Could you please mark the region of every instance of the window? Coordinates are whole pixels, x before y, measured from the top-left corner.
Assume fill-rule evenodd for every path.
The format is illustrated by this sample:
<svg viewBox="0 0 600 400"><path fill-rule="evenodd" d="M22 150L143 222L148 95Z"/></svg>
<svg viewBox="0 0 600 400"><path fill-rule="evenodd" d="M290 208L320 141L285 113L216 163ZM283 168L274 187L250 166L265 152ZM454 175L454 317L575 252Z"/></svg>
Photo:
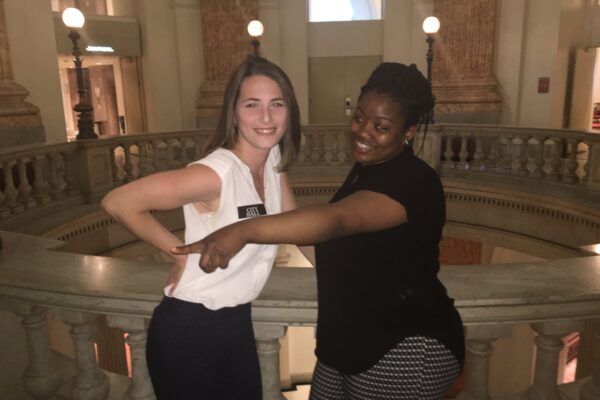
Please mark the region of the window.
<svg viewBox="0 0 600 400"><path fill-rule="evenodd" d="M309 0L309 22L339 21L370 20L382 20L382 5L383 0Z"/></svg>

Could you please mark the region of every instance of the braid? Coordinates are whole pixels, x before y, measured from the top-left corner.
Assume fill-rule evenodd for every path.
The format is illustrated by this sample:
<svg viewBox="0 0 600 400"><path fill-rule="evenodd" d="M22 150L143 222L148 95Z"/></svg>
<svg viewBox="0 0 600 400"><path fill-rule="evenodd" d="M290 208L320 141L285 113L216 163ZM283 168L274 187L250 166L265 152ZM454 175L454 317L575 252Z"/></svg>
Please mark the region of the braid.
<svg viewBox="0 0 600 400"><path fill-rule="evenodd" d="M434 105L434 100L429 82L417 68L415 64L407 65L396 63L386 62L381 64L373 71L365 85L362 85L359 100L367 92L375 91L389 95L393 101L398 102L401 106L405 123L405 128L415 125L421 126L424 123L426 132L428 119Z"/></svg>

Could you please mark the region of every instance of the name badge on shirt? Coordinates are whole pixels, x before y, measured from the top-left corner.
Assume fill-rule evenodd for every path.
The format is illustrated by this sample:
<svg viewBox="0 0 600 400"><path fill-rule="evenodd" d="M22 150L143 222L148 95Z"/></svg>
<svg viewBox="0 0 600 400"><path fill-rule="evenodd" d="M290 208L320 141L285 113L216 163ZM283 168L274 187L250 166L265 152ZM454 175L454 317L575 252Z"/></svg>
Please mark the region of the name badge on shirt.
<svg viewBox="0 0 600 400"><path fill-rule="evenodd" d="M238 207L238 218L241 219L255 217L262 215L267 215L266 209L264 204L257 204L253 205L242 206Z"/></svg>

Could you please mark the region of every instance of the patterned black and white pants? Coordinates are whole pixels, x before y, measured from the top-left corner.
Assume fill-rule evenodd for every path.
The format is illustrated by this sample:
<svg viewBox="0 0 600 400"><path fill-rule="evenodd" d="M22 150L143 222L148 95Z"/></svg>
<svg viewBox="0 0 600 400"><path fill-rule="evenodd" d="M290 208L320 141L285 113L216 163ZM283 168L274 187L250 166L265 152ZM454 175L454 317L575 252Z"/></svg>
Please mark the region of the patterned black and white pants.
<svg viewBox="0 0 600 400"><path fill-rule="evenodd" d="M374 366L363 372L352 375L342 375L336 370L318 361L313 376L311 387L310 400L396 400L400 399L413 400L439 400L460 374L460 366L454 355L443 345L436 340L427 337L417 336L406 338L382 357Z"/></svg>

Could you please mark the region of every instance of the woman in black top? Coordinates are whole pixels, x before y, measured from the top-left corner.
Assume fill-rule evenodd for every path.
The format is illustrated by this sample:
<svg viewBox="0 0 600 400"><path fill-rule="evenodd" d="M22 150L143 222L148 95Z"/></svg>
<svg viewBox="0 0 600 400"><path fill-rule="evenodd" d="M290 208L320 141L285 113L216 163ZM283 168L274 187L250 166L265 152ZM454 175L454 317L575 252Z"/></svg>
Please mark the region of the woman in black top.
<svg viewBox="0 0 600 400"><path fill-rule="evenodd" d="M445 218L445 203L442 185L435 171L414 155L410 143L422 122L426 123L433 106L431 86L414 65L384 63L375 69L361 91L350 127L350 141L356 163L343 184L329 204L306 207L278 215L252 219L223 228L199 242L173 250L177 253L202 252L200 265L203 269L226 268L229 259L247 243L290 243L300 245L315 244L319 308L317 330L317 364L313 378L310 398L314 400L353 399L439 399L460 373L464 354L464 342L461 319L437 276L439 269L439 243Z"/></svg>

